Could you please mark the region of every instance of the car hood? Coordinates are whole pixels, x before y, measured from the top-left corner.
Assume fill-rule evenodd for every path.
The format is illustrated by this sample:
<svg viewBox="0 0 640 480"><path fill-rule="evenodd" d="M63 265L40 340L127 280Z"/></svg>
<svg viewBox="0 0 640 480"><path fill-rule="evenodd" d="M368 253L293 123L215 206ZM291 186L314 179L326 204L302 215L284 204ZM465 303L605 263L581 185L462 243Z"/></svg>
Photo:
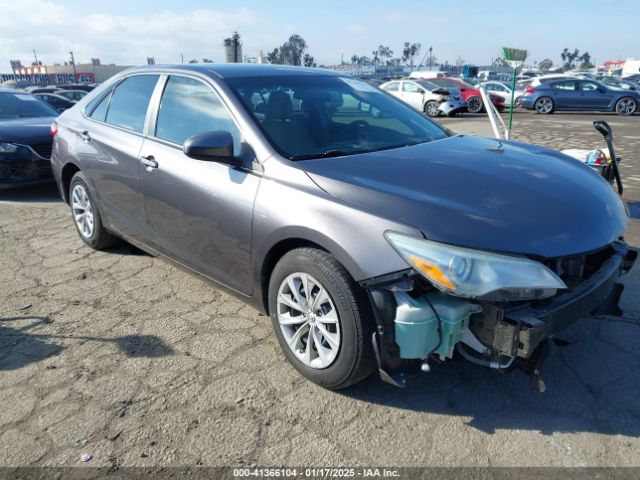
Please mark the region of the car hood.
<svg viewBox="0 0 640 480"><path fill-rule="evenodd" d="M418 145L358 155L304 161L299 164L319 187L341 200L363 209L421 230L427 238L437 241L480 249L552 257L564 256L596 250L618 239L623 233L629 221L623 202L607 182L588 166L559 152L538 146L479 137L461 135Z"/></svg>
<svg viewBox="0 0 640 480"><path fill-rule="evenodd" d="M50 126L56 117L52 116L48 117L31 117L12 119L0 119L0 141L9 142L19 142L27 144L32 144L31 140L36 139L40 140L50 135Z"/></svg>

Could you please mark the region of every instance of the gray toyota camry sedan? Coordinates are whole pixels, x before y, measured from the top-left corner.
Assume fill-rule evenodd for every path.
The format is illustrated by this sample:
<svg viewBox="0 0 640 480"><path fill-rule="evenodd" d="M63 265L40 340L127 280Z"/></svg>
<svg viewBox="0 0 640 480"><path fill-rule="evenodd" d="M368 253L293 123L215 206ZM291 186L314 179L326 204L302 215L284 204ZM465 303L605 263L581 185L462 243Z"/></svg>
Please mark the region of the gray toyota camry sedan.
<svg viewBox="0 0 640 480"><path fill-rule="evenodd" d="M314 68L232 64L149 67L128 70L109 80L61 115L52 126L54 137L52 164L55 177L81 239L91 248L102 249L121 239L216 283L270 317L284 355L303 376L329 389L345 388L377 369L384 380L402 387L411 373L430 370L434 360L444 361L456 355L481 366L501 370L519 367L531 375L534 387L544 390L539 370L550 345L565 326L592 312L619 313L620 275L630 269L636 256L622 238L629 218L623 201L607 182L585 165L558 152L538 146L465 135L455 135L402 102L356 78Z"/></svg>

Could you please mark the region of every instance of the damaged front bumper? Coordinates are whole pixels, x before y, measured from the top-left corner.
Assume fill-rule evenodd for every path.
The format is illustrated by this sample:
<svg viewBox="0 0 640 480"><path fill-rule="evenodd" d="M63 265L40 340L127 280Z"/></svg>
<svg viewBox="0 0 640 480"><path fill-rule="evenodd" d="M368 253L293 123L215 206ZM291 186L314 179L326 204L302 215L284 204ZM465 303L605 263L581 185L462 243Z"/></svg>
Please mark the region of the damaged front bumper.
<svg viewBox="0 0 640 480"><path fill-rule="evenodd" d="M50 160L40 155L29 146L23 145L18 145L18 149L14 152L8 153L0 153L0 189L6 189L53 182L53 177Z"/></svg>
<svg viewBox="0 0 640 480"><path fill-rule="evenodd" d="M474 307L469 309L468 321L460 325L461 330L455 333L456 346L463 357L480 364L496 368L519 367L535 377L537 385L544 385L539 378L540 367L548 351L547 341L571 324L588 314L603 314L622 315L618 303L624 286L618 282L620 275L630 270L636 259L638 253L621 241L610 245L611 254L594 273L573 288L546 301L510 303L484 302L480 300L464 300ZM397 339L397 324L400 311L398 300L404 298L397 292L409 292L421 299L424 282L412 269L362 282L370 298L377 327L372 339L382 379L399 387L405 386L407 377L422 370L429 371L428 358L407 358L403 353L403 338ZM428 356L434 356L437 352L442 360L451 356L442 350L433 349ZM439 292L427 294L433 298L450 296ZM425 315L430 315L434 307L433 302L429 302L430 308L425 310ZM440 318L440 347L443 341L442 332L443 323ZM471 354L464 352L463 343L470 347Z"/></svg>

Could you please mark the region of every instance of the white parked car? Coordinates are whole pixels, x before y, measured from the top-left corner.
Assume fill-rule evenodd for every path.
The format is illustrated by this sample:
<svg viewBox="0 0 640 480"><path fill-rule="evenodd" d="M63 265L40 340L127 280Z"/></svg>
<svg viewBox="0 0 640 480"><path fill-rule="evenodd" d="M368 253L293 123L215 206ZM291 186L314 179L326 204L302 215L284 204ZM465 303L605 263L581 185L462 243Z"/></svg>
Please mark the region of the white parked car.
<svg viewBox="0 0 640 480"><path fill-rule="evenodd" d="M416 109L426 114L431 117L435 117L443 114L450 116L455 114L464 110L466 106L458 90L453 90L445 89L426 80L401 79L384 83L379 88L398 98Z"/></svg>
<svg viewBox="0 0 640 480"><path fill-rule="evenodd" d="M565 74L557 73L559 74L552 74L544 75L537 77L533 78L531 85L533 87L556 80L569 79L575 79L579 77L575 75Z"/></svg>
<svg viewBox="0 0 640 480"><path fill-rule="evenodd" d="M503 98L505 106L509 106L511 101L512 91L511 87L506 84L502 82L494 81L481 82L481 84L485 89L489 93ZM516 83L516 89L514 95L514 105L519 108L520 104L521 98L524 93L524 89L519 89Z"/></svg>

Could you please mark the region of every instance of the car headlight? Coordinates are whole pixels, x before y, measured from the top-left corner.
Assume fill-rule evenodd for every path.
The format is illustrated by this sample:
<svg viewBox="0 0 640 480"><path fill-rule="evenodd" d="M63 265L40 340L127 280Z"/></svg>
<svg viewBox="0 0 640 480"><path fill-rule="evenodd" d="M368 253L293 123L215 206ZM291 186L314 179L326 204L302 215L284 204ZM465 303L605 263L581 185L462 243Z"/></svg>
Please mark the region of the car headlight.
<svg viewBox="0 0 640 480"><path fill-rule="evenodd" d="M439 289L453 295L472 298L481 297L488 300L503 301L526 300L544 298L555 295L558 289L567 288L564 282L554 273L542 264L524 257L499 254L449 245L399 233L387 231L385 237L400 256L412 267Z"/></svg>
<svg viewBox="0 0 640 480"><path fill-rule="evenodd" d="M0 153L14 153L18 150L19 146L11 143L0 142Z"/></svg>

